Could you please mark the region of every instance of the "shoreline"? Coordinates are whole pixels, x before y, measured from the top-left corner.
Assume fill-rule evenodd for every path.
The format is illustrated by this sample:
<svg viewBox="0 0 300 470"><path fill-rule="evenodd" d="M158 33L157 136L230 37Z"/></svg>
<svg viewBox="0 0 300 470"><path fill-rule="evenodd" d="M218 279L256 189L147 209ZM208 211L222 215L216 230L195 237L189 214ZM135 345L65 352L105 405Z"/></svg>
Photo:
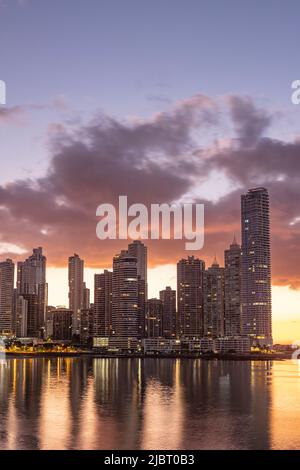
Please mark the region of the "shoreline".
<svg viewBox="0 0 300 470"><path fill-rule="evenodd" d="M5 353L6 358L22 358L26 359L31 358L73 358L86 357L108 359L191 359L214 360L243 361L263 361L284 360L291 359L291 354L287 353L277 354L279 353L269 354L260 353L246 354L202 354L204 355L196 354L188 354L184 353L180 354L129 354L114 353L100 354L96 352L90 351L64 352L14 352L10 351Z"/></svg>

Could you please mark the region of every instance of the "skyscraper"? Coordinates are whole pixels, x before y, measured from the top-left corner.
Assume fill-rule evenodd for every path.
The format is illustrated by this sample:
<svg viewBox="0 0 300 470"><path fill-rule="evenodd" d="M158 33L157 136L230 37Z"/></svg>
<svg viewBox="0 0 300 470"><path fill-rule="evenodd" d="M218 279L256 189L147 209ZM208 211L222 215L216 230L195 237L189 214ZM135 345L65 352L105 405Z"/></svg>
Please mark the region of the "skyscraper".
<svg viewBox="0 0 300 470"><path fill-rule="evenodd" d="M112 330L112 279L113 275L111 271L105 270L100 274L95 274L94 279L94 328L93 335L101 337L106 337L111 336Z"/></svg>
<svg viewBox="0 0 300 470"><path fill-rule="evenodd" d="M138 285L137 262L136 257L132 256L126 251L122 251L119 255L115 256L113 260L112 298L112 335L116 337L133 338L137 339L139 335L138 308Z"/></svg>
<svg viewBox="0 0 300 470"><path fill-rule="evenodd" d="M160 291L160 300L162 301L163 309L163 337L170 339L171 338L175 338L177 333L177 329L176 306L176 291L172 289L168 285L164 290Z"/></svg>
<svg viewBox="0 0 300 470"><path fill-rule="evenodd" d="M77 255L79 254L74 254L74 256L69 257L68 266L68 272L69 294L69 309L73 311L72 329L73 334L80 335L80 312L83 307L84 287L83 277L84 279L84 261Z"/></svg>
<svg viewBox="0 0 300 470"><path fill-rule="evenodd" d="M181 260L177 263L177 291L178 313L180 325L180 334L189 337L200 337L203 333L203 275L205 268L205 262L192 256Z"/></svg>
<svg viewBox="0 0 300 470"><path fill-rule="evenodd" d="M12 334L14 329L13 306L14 282L14 264L11 259L5 259L7 260L0 263L0 334Z"/></svg>
<svg viewBox="0 0 300 470"><path fill-rule="evenodd" d="M163 304L161 300L156 298L152 298L147 301L146 318L146 329L145 327L146 333L147 338L155 338L162 337L163 333Z"/></svg>
<svg viewBox="0 0 300 470"><path fill-rule="evenodd" d="M220 267L216 259L215 259L211 267L206 270L204 276L204 335L215 338L224 335L224 268Z"/></svg>
<svg viewBox="0 0 300 470"><path fill-rule="evenodd" d="M225 250L224 256L225 266L225 336L236 336L241 334L241 250L240 246L236 241L235 237L229 249Z"/></svg>
<svg viewBox="0 0 300 470"><path fill-rule="evenodd" d="M24 297L20 295L16 295L15 298L15 333L17 338L24 338L28 336L28 330L27 332L28 324L28 301L24 299Z"/></svg>
<svg viewBox="0 0 300 470"><path fill-rule="evenodd" d="M135 240L128 245L128 254L136 258L137 262L138 289L138 318L139 338L143 337L145 332L145 324L146 306L148 295L147 272L147 247L139 240Z"/></svg>
<svg viewBox="0 0 300 470"><path fill-rule="evenodd" d="M43 254L41 247L33 249L32 255L27 258L24 262L19 262L17 266L17 293L25 298L28 302L28 322L30 322L30 326L28 326L28 335L33 336L43 336L45 326L46 310L48 299L48 286L46 282L46 258Z"/></svg>
<svg viewBox="0 0 300 470"><path fill-rule="evenodd" d="M255 188L249 190L247 193L241 196L241 219L242 241L242 273L241 294L242 328L243 334L247 334L251 337L253 344L262 345L272 345L272 323L271 300L271 265L270 242L269 199L268 191L264 188Z"/></svg>
<svg viewBox="0 0 300 470"><path fill-rule="evenodd" d="M82 308L85 309L89 309L90 307L90 289L86 287L86 283L84 281L83 286L83 300L82 304L83 304Z"/></svg>

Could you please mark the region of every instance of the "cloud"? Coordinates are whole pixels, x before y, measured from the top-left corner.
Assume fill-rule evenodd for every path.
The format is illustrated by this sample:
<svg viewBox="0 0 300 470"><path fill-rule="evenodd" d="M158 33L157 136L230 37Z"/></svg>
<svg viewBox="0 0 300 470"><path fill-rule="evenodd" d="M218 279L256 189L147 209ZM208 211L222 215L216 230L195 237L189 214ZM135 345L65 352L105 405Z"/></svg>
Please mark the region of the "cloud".
<svg viewBox="0 0 300 470"><path fill-rule="evenodd" d="M0 126L1 124L12 123L22 123L25 115L25 111L23 107L22 106L4 107L0 106Z"/></svg>
<svg viewBox="0 0 300 470"><path fill-rule="evenodd" d="M272 118L273 117L264 110L256 108L253 103L250 97L228 96L228 101L233 122L235 126L238 137L240 141L241 147L251 147L256 144L263 134L266 129L270 126Z"/></svg>
<svg viewBox="0 0 300 470"><path fill-rule="evenodd" d="M100 267L110 266L112 256L126 245L126 241L101 241L96 238L96 207L103 202L117 203L118 195L128 195L129 204L136 202L147 204L177 201L196 193L200 182L208 182L213 171L219 171L231 184L225 196L213 202L204 194L200 194L199 201L205 203L206 232L204 250L195 255L203 257L210 263L215 253L222 264L224 250L232 240L234 231L238 235L240 228L240 194L255 185L266 185L270 191L271 205L273 278L275 283L300 288L300 276L298 270L300 262L300 224L289 224L300 215L298 204L300 193L300 142L285 143L263 137L273 119L266 111L257 109L249 98L229 97L224 101L235 128L238 141L223 135L227 146L212 146L206 141L209 133L221 132L224 117L217 102L201 94L181 101L148 119L137 119L127 122L99 113L91 122L71 130L59 123L53 123L49 129L51 158L48 170L42 178L15 181L0 188L0 222L2 240L29 250L32 246L43 245L46 251L49 264L59 266L66 265L67 257L75 251L85 259L87 266ZM173 263L180 258L187 255L182 240L173 241L148 241L150 265Z"/></svg>

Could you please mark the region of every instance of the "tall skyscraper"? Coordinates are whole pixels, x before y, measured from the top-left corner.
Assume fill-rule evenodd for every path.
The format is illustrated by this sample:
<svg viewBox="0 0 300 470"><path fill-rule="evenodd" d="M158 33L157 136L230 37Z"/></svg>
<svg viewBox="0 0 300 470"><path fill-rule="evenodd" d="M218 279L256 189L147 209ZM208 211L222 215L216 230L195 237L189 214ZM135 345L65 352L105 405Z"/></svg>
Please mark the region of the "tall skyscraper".
<svg viewBox="0 0 300 470"><path fill-rule="evenodd" d="M242 241L242 273L241 296L242 320L242 328L243 334L249 335L252 339L253 344L264 345L272 345L272 323L271 300L271 265L270 242L269 199L268 191L264 188L255 188L249 190L247 193L241 196L241 219Z"/></svg>
<svg viewBox="0 0 300 470"><path fill-rule="evenodd" d="M138 319L139 337L143 337L145 332L145 324L146 306L148 295L147 272L147 247L139 240L135 240L128 245L128 254L136 258L137 262L138 288Z"/></svg>
<svg viewBox="0 0 300 470"><path fill-rule="evenodd" d="M111 336L112 332L112 281L113 275L111 271L105 270L100 274L95 274L94 279L94 330L93 332L95 336L106 337Z"/></svg>
<svg viewBox="0 0 300 470"><path fill-rule="evenodd" d="M224 268L220 267L216 259L215 259L211 267L206 270L204 276L204 335L206 336L215 338L224 335Z"/></svg>
<svg viewBox="0 0 300 470"><path fill-rule="evenodd" d="M176 306L176 291L172 289L168 285L164 290L160 291L160 300L162 301L163 309L163 337L170 339L171 338L175 338L177 333L177 329Z"/></svg>
<svg viewBox="0 0 300 470"><path fill-rule="evenodd" d="M126 251L122 251L119 255L115 256L113 260L112 300L112 335L116 337L139 338L138 300L139 294L137 267L137 261L136 257L132 256Z"/></svg>
<svg viewBox="0 0 300 470"><path fill-rule="evenodd" d="M46 282L46 258L43 254L41 247L33 249L32 255L27 258L24 262L19 262L17 266L17 293L25 298L28 302L28 321L30 324L28 327L28 335L33 336L43 336L44 332L46 315L46 310L48 299L48 286ZM36 319L32 317L36 315Z"/></svg>
<svg viewBox="0 0 300 470"><path fill-rule="evenodd" d="M7 260L0 263L0 333L9 335L13 333L14 328L13 307L14 283L14 264L11 259L5 259Z"/></svg>
<svg viewBox="0 0 300 470"><path fill-rule="evenodd" d="M203 333L203 275L205 268L205 262L192 256L181 260L177 263L177 291L178 313L180 325L180 334L189 337L201 337Z"/></svg>
<svg viewBox="0 0 300 470"><path fill-rule="evenodd" d="M80 258L78 254L74 254L74 256L69 257L68 266L68 272L69 294L69 309L73 311L72 329L73 334L80 335L80 312L83 307L84 287L83 277L84 279L84 261Z"/></svg>
<svg viewBox="0 0 300 470"><path fill-rule="evenodd" d="M163 333L163 304L161 300L156 298L152 298L147 301L146 318L146 326L145 324L146 336L149 338L155 338L162 337Z"/></svg>
<svg viewBox="0 0 300 470"><path fill-rule="evenodd" d="M225 266L225 336L236 336L241 334L241 250L240 246L236 241L235 237L229 249L225 250L224 256Z"/></svg>

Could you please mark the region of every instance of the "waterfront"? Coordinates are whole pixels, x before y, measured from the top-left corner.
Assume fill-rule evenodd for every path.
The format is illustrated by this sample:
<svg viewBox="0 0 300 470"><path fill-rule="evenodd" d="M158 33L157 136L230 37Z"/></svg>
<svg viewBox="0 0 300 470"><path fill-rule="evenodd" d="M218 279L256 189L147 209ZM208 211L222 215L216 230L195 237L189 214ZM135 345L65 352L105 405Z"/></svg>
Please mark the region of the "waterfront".
<svg viewBox="0 0 300 470"><path fill-rule="evenodd" d="M72 358L8 358L6 363L0 364L0 449L284 449L296 449L300 447L300 363L289 360L281 361L206 361L198 359L118 359L83 357Z"/></svg>

